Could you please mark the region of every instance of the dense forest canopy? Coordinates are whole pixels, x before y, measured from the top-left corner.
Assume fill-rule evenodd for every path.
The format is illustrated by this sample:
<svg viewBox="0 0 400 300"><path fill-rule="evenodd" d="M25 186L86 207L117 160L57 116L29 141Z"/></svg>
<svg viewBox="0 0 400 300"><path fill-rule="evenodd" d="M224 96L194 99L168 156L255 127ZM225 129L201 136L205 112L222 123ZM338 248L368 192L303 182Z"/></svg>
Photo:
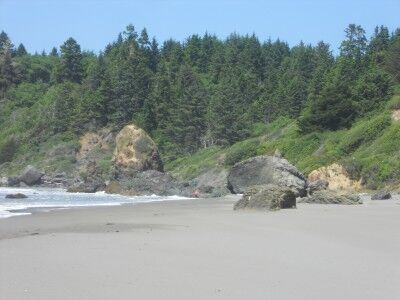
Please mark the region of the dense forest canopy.
<svg viewBox="0 0 400 300"><path fill-rule="evenodd" d="M329 45L321 41L314 46L301 42L293 47L280 40L262 42L254 35L243 36L234 34L223 40L209 34L189 36L184 42L168 40L161 45L143 29L140 34L132 24L99 54L83 51L75 39L69 38L58 48L53 48L50 53L29 54L23 45L14 46L8 35L2 30L0 37L0 159L7 162L21 146L33 152L36 146L56 134L63 134L66 138L106 126L119 129L124 125L133 122L147 130L158 143L164 156L171 158L213 145L229 145L248 137L257 125L285 116L298 120L299 130L303 134L315 131L345 129L358 119L376 110L390 97L394 85L400 81L400 29L392 33L384 26L376 27L373 36L368 39L362 26L351 24L345 31L345 37L340 47L340 55L334 56Z"/></svg>

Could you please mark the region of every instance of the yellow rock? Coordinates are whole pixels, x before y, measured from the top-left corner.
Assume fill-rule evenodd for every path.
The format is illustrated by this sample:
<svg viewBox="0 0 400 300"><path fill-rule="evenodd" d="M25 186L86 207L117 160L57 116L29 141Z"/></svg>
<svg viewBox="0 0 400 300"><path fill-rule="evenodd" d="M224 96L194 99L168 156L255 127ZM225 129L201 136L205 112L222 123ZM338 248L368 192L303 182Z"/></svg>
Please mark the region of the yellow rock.
<svg viewBox="0 0 400 300"><path fill-rule="evenodd" d="M157 146L147 133L142 129L133 125L127 125L116 135L116 144L112 159L113 163L117 168L132 171L142 171L152 169L162 171L162 163L159 155Z"/></svg>
<svg viewBox="0 0 400 300"><path fill-rule="evenodd" d="M342 165L335 163L329 166L319 168L311 172L308 177L309 182L313 182L319 180L326 180L329 184L327 189L335 190L358 191L362 189L362 180L355 180L351 179L348 173Z"/></svg>

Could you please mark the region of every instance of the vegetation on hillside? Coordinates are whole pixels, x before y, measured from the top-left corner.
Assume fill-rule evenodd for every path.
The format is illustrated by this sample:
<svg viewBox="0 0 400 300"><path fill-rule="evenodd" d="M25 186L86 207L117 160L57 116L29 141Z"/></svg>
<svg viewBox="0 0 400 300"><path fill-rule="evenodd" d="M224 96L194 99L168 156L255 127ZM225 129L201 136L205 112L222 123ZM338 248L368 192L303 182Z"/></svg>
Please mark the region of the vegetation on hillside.
<svg viewBox="0 0 400 300"><path fill-rule="evenodd" d="M53 48L49 54L29 54L21 43L17 48L3 30L0 35L0 171L9 173L17 170L25 164L34 163L51 170L68 169L73 162L72 156L49 160L56 147L67 153L78 146L78 136L87 131L94 131L106 126L117 130L132 122L148 131L158 144L169 169L180 176L189 177L208 165L228 167L238 161L258 154L271 153L278 149L301 169L308 173L313 168L342 159L354 176L364 176L380 182L387 182L399 177L395 170L399 147L398 126L390 121L389 105L398 106L398 98L389 102L400 80L400 29L392 33L384 26L376 27L373 37L367 38L362 27L352 24L346 29L339 55L334 56L329 45L321 41L316 45L299 44L292 47L280 40L260 42L256 36L233 34L223 41L210 34L189 36L184 42L168 40L160 46L155 38L150 39L145 28L139 34L132 24L99 54L82 51L76 39L68 38L59 49ZM107 170L108 165L105 161L101 166Z"/></svg>

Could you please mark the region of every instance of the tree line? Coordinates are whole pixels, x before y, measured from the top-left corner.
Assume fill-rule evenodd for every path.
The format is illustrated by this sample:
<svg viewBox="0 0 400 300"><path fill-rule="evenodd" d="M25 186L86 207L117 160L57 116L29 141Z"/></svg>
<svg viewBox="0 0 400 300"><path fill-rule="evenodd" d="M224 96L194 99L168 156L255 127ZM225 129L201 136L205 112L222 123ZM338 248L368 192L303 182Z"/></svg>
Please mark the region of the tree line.
<svg viewBox="0 0 400 300"><path fill-rule="evenodd" d="M376 27L373 35L369 39L361 26L350 24L345 31L345 37L340 47L340 55L333 55L329 44L322 41L313 46L302 42L292 47L280 40L262 42L254 35L244 35L233 34L223 40L209 34L189 36L183 43L170 39L159 45L155 38L150 39L145 28L139 33L133 25L128 25L124 31L99 54L82 50L76 39L69 38L58 48L53 48L50 53L29 54L22 43L16 48L3 30L0 35L0 125L16 110L30 109L36 116L30 127L33 142L40 143L52 134L63 133L79 134L84 131L109 126L117 128L132 122L142 127L156 139L162 151L172 157L213 145L228 145L247 138L257 124L270 122L282 116L298 119L299 131L304 134L314 131L333 130L349 127L358 118L377 110L393 93L393 86L400 81L400 30L390 33L387 27L382 26Z"/></svg>

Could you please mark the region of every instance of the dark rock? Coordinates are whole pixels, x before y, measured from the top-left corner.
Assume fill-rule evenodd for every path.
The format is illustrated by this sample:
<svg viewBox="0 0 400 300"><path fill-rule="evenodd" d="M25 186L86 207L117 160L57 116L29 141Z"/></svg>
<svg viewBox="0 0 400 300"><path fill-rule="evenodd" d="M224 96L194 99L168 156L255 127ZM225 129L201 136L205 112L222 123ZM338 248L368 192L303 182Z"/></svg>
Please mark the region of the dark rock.
<svg viewBox="0 0 400 300"><path fill-rule="evenodd" d="M298 201L300 203L304 203L327 204L342 204L347 205L362 204L362 202L360 198L357 194L346 194L340 193L336 191L326 190L319 190L321 191L316 191L311 195L307 197L303 198Z"/></svg>
<svg viewBox="0 0 400 300"><path fill-rule="evenodd" d="M67 192L74 193L94 193L103 189L104 189L105 186L104 182L98 179L89 179L83 182L79 182L74 184L67 189Z"/></svg>
<svg viewBox="0 0 400 300"><path fill-rule="evenodd" d="M22 173L19 177L19 180L30 186L35 184L39 184L44 174L44 173L38 170L34 167L29 165L24 169Z"/></svg>
<svg viewBox="0 0 400 300"><path fill-rule="evenodd" d="M391 193L387 191L381 190L383 191L380 191L376 193L371 196L371 200L384 200L391 199Z"/></svg>
<svg viewBox="0 0 400 300"><path fill-rule="evenodd" d="M310 195L314 193L316 191L325 190L328 188L329 182L325 180L321 179L317 180L308 184L308 191Z"/></svg>
<svg viewBox="0 0 400 300"><path fill-rule="evenodd" d="M299 171L285 159L272 156L258 156L235 164L228 175L228 188L234 193L243 193L249 187L256 185L260 185L271 184L283 187L288 187L294 191L297 196L306 196L306 179L303 174Z"/></svg>
<svg viewBox="0 0 400 300"><path fill-rule="evenodd" d="M20 182L20 179L17 177L8 177L8 179L7 186L11 187L15 187L19 186Z"/></svg>
<svg viewBox="0 0 400 300"><path fill-rule="evenodd" d="M178 195L182 194L183 185L170 175L156 170L147 170L147 171L136 173L134 177L128 178L125 177L117 182L113 181L106 187L105 191L109 193L117 193L133 195L150 195L154 194L159 195Z"/></svg>
<svg viewBox="0 0 400 300"><path fill-rule="evenodd" d="M296 207L296 197L294 192L289 188L268 184L270 185L255 186L251 187L244 193L242 197L234 206L234 210L249 208L253 209L266 210L278 210L284 208L291 208Z"/></svg>
<svg viewBox="0 0 400 300"><path fill-rule="evenodd" d="M29 198L24 194L20 193L16 193L14 194L8 194L4 197L6 198L13 199L18 199Z"/></svg>
<svg viewBox="0 0 400 300"><path fill-rule="evenodd" d="M189 182L189 188L186 190L190 190L189 194L196 194L197 197L220 197L225 195L230 194L230 192L227 187L227 176L228 174L226 170L214 168L215 169L210 169L195 178Z"/></svg>

